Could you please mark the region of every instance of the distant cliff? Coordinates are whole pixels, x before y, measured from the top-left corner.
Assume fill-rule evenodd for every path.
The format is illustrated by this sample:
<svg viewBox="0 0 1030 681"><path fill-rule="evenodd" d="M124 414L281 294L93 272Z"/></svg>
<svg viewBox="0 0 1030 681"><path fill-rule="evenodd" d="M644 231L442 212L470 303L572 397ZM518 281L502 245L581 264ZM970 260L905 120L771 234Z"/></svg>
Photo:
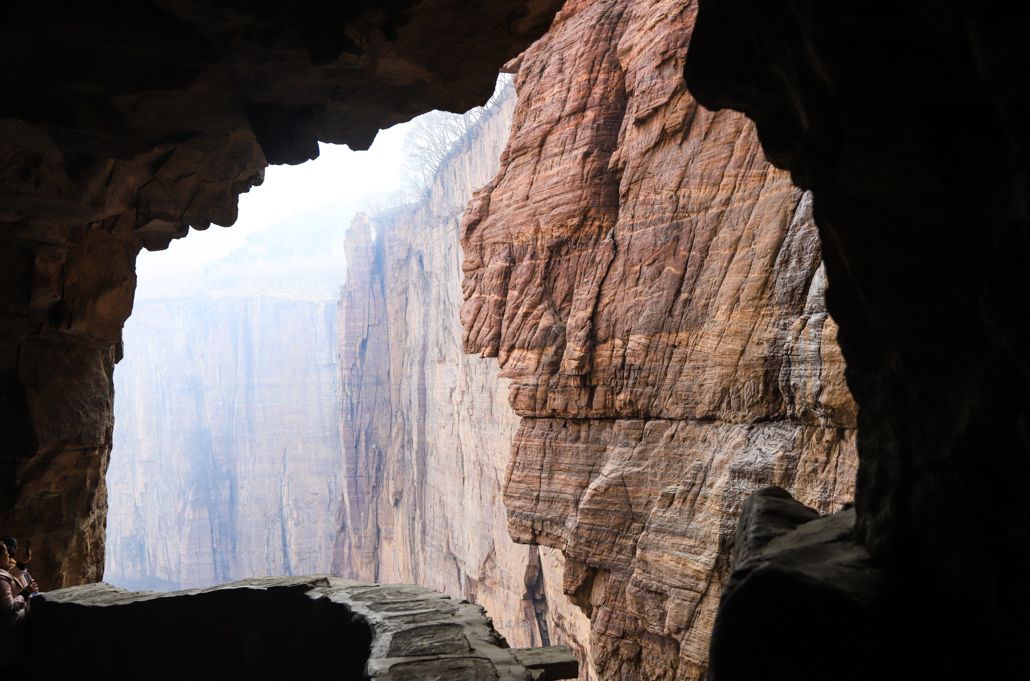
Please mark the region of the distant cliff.
<svg viewBox="0 0 1030 681"><path fill-rule="evenodd" d="M624 681L698 679L704 675L711 626L732 550L733 533L742 500L759 486L778 484L821 511L835 509L854 497L856 411L845 382L835 326L824 306L825 278L810 198L766 162L752 124L738 113L702 110L686 90L682 74L697 4L675 1L569 0L546 35L527 50L517 62L519 102L499 173L472 203L461 225L464 254L464 339L466 350L497 359L520 421L503 487L511 532L519 541L560 550L566 559L562 589L590 618L592 659L599 678Z"/></svg>
<svg viewBox="0 0 1030 681"><path fill-rule="evenodd" d="M115 370L116 423L113 453L107 479L109 499L105 580L121 586L164 589L204 586L250 576L328 573L341 497L335 309L333 301L266 296L249 298L200 298L138 302L125 330L126 357Z"/></svg>
<svg viewBox="0 0 1030 681"><path fill-rule="evenodd" d="M463 354L458 313L461 305L459 219L472 193L496 173L515 102L509 88L449 153L422 203L352 224L346 245L348 277L338 307L341 384L341 427L345 476L341 522L334 568L344 576L388 582L415 582L484 604L499 631L514 645L570 643L584 658L588 632L586 618L560 594L562 556L556 551L515 544L509 539L501 492L517 419L507 402L508 382L498 378L493 361Z"/></svg>

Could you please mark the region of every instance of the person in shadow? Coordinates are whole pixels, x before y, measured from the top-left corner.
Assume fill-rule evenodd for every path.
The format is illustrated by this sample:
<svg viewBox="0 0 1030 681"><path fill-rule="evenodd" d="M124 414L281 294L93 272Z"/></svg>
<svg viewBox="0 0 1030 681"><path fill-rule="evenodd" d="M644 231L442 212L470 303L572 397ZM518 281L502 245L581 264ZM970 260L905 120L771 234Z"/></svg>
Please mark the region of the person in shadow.
<svg viewBox="0 0 1030 681"><path fill-rule="evenodd" d="M28 540L21 546L22 550L19 555L19 545L16 538L12 537L6 537L2 541L6 546L8 554L13 564L6 570L9 574L17 579L23 589L29 586L30 584L35 585L35 581L28 572L28 565L31 560L31 544ZM31 594L33 597L38 591L38 587Z"/></svg>
<svg viewBox="0 0 1030 681"><path fill-rule="evenodd" d="M27 583L23 583L21 579L11 574L11 568L17 569L6 542L0 540L0 667L8 666L16 663L21 655L22 646L20 625L30 610L30 597L39 591L36 582L29 577Z"/></svg>

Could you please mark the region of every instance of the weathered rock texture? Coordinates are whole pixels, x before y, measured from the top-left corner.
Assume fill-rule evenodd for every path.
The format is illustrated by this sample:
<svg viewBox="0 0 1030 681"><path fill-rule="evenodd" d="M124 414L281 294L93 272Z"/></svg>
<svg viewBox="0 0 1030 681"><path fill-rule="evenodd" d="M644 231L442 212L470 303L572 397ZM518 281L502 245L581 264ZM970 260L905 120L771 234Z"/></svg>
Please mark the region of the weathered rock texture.
<svg viewBox="0 0 1030 681"><path fill-rule="evenodd" d="M821 511L836 509L853 496L855 409L843 379L843 361L835 343L836 328L823 306L825 280L809 197L765 161L754 130L744 116L701 110L685 88L682 69L695 13L694 3L603 0L567 3L550 31L517 61L519 104L499 174L473 201L463 219L465 349L497 359L510 385L510 402L521 419L504 485L510 532L518 541L560 549L565 558L563 590L590 617L592 660L600 679L698 679L704 674L710 632L742 499L758 487L775 483Z"/></svg>
<svg viewBox="0 0 1030 681"><path fill-rule="evenodd" d="M338 421L335 306L333 302L266 296L247 299L201 298L139 302L125 329L127 355L115 372L118 425L107 479L109 499L105 580L121 586L152 589L195 588L248 577L324 573L330 570L340 504L342 478Z"/></svg>
<svg viewBox="0 0 1030 681"><path fill-rule="evenodd" d="M1030 442L1026 427L1030 404L1030 320L1025 312L1030 293L1030 143L1030 103L1026 87L1030 48L1019 27L1026 24L1025 10L967 3L813 3L788 1L705 0L687 66L691 87L706 106L739 108L755 119L767 156L813 194L831 288L830 309L840 325L840 343L848 362L848 380L859 406L859 465L856 495L856 539L899 581L896 608L875 613L877 626L903 631L903 655L890 656L870 640L854 640L851 657L870 657L877 678L1029 677L1026 642L1030 636L1030 528ZM770 660L766 678L802 679L786 653ZM752 591L754 611L763 607L767 592ZM805 588L798 581L780 588Z"/></svg>
<svg viewBox="0 0 1030 681"><path fill-rule="evenodd" d="M294 678L394 681L429 679L524 681L575 678L576 662L562 647L530 650L510 649L493 628L481 608L420 587L378 585L318 576L300 578L247 580L212 589L161 594L124 591L102 583L59 590L37 600L28 619L26 670L36 669L57 677L126 678L127 671L155 679L180 679L185 666L192 676L205 679L230 678L267 679Z"/></svg>
<svg viewBox="0 0 1030 681"><path fill-rule="evenodd" d="M155 2L27 5L12 11L0 27L0 86L8 95L0 106L0 327L0 425L9 443L0 459L0 526L8 533L36 538L36 575L48 586L98 580L103 564L104 473L111 442L111 369L119 354L120 329L132 306L133 260L142 244L158 249L191 226L233 223L238 193L259 182L266 163L298 162L317 154L316 140L366 145L377 129L433 108L466 109L488 96L498 67L546 29L558 0L467 4L448 0L340 3L329 8L310 1L275 7L175 1Z"/></svg>
<svg viewBox="0 0 1030 681"><path fill-rule="evenodd" d="M510 88L506 96L491 107L443 164L423 203L369 220L358 218L348 231L347 277L338 308L342 405L341 422L345 483L335 571L348 577L388 582L415 582L485 605L499 631L515 645L569 644L585 658L586 618L560 596L561 556L513 543L508 535L501 495L505 468L517 419L506 401L507 387L492 362L463 354L458 313L461 302L458 220L474 189L493 177L509 128L514 101Z"/></svg>

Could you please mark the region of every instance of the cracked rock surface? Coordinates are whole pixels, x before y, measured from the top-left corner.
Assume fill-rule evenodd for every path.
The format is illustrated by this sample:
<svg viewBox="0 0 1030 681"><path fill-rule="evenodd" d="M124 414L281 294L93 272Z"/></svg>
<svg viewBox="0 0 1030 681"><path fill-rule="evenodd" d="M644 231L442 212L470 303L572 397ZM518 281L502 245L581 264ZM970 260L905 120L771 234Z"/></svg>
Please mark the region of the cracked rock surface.
<svg viewBox="0 0 1030 681"><path fill-rule="evenodd" d="M582 612L561 595L562 556L557 551L514 544L508 534L502 490L506 465L518 419L507 403L507 382L498 378L494 361L463 353L459 317L461 303L459 221L473 189L484 185L496 173L516 102L511 87L464 136L439 171L422 202L367 219L359 218L351 225L346 245L348 279L341 289L337 313L341 383L341 477L345 485L332 570L362 580L418 583L484 605L499 632L514 646L567 645L586 661L590 627Z"/></svg>

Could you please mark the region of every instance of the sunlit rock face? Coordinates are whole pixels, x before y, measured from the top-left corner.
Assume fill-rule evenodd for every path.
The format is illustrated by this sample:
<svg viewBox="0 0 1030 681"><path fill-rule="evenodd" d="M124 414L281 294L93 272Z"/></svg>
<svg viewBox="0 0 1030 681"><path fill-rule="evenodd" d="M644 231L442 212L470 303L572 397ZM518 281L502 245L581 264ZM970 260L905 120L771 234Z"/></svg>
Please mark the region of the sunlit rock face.
<svg viewBox="0 0 1030 681"><path fill-rule="evenodd" d="M588 640L585 617L560 594L562 556L556 552L518 545L509 538L501 491L517 418L507 402L508 382L498 378L494 362L463 354L458 313L461 301L458 220L474 188L481 186L496 172L515 103L510 91L490 109L445 161L424 203L371 219L357 219L347 235L347 278L339 304L339 363L342 377L340 427L342 435L344 484L342 512L334 571L349 577L387 582L415 582L485 606L498 630L514 645L569 644L583 659Z"/></svg>
<svg viewBox="0 0 1030 681"><path fill-rule="evenodd" d="M182 2L89 3L60 7L26 6L0 26L5 97L0 109L0 424L10 444L0 456L0 527L14 535L35 537L35 573L47 587L98 580L103 569L105 494L103 479L112 440L112 368L120 353L120 330L132 307L134 257L141 247L160 248L189 225L232 224L239 193L260 182L266 163L299 162L317 154L316 140L367 146L376 130L434 108L466 109L488 97L499 66L544 32L559 4L558 0L470 3L400 1L395 3L349 2L326 7L307 2L285 8Z"/></svg>
<svg viewBox="0 0 1030 681"><path fill-rule="evenodd" d="M817 510L834 510L852 497L855 468L855 408L843 379L844 366L824 304L825 278L809 197L766 162L753 127L742 115L701 110L686 90L682 73L695 12L693 3L608 1L567 3L550 31L517 61L519 102L499 173L474 199L462 221L465 350L498 359L514 410L521 416L503 486L510 531L515 540L559 549L565 558L562 590L590 617L592 665L604 679L698 679L704 675L710 627L728 567L734 529L743 499L759 486L777 483Z"/></svg>
<svg viewBox="0 0 1030 681"><path fill-rule="evenodd" d="M128 355L115 371L118 423L107 481L109 501L105 581L124 587L167 590L207 586L248 577L329 572L341 494L334 302L268 296L250 298L159 300L139 303L125 329Z"/></svg>

